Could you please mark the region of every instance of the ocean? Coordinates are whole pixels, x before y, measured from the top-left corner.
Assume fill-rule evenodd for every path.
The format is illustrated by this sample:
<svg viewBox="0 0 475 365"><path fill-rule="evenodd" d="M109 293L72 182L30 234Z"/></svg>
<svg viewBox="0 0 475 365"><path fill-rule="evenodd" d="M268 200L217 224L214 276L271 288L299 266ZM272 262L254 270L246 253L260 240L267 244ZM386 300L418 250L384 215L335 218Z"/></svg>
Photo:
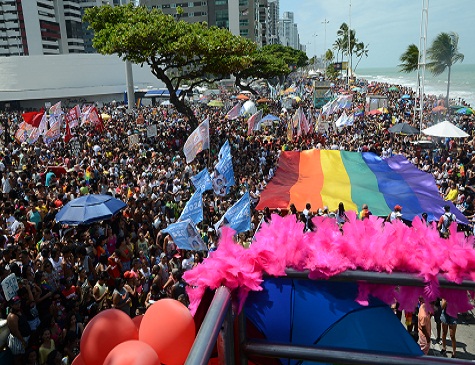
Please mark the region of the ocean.
<svg viewBox="0 0 475 365"><path fill-rule="evenodd" d="M462 64L452 65L449 96L452 100L460 98L464 100L473 107L475 107L475 64ZM400 72L396 66L391 68L358 68L355 72L358 78L365 79L369 81L384 82L416 88L417 76L416 72L407 74ZM438 76L433 76L430 72L426 70L425 75L425 94L440 96L445 98L447 85L448 72L446 71Z"/></svg>

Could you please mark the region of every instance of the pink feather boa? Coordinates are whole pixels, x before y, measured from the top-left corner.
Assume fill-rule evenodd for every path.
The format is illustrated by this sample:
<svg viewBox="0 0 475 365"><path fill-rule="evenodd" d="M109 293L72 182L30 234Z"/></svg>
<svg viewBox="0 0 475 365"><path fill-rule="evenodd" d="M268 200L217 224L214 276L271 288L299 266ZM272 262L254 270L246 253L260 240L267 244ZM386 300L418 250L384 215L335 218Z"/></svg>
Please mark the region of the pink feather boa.
<svg viewBox="0 0 475 365"><path fill-rule="evenodd" d="M354 299L363 305L367 302L369 294L379 298L388 304L398 301L401 309L414 310L419 296L423 296L429 302L440 296L447 298L450 304L447 308L448 314L453 316L472 308L465 290L440 289L436 275L441 274L451 281L459 284L463 280L475 280L475 251L473 247L473 237L465 238L463 233L456 232L456 224L452 225L450 239L442 239L434 226L428 227L418 218L414 219L412 228L398 221L392 223L385 223L375 215L363 221L357 220L355 212L348 212L349 222L344 225L344 235L340 232L334 219L315 217L313 221L317 228L316 232L303 233L303 224L295 221L295 216L281 217L277 215L272 215L272 222L261 227L249 249L245 249L233 240L234 231L224 226L218 248L201 264L183 275L190 286L188 290L191 313L195 313L206 288L215 289L224 285L233 292L233 301L240 312L249 292L262 290L263 273L274 276L285 276L285 268L292 268L299 271L309 270L311 279L325 279L345 271L358 269L379 272L408 272L424 278L427 283L426 287L401 287L360 283L358 297Z"/></svg>

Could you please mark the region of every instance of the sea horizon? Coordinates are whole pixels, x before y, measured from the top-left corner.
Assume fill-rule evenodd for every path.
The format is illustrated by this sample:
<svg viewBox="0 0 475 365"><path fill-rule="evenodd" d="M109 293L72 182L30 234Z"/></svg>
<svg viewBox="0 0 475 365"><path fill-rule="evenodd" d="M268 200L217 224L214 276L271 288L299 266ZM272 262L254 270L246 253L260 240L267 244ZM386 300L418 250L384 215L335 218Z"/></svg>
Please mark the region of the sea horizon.
<svg viewBox="0 0 475 365"><path fill-rule="evenodd" d="M462 64L452 65L451 74L451 78L449 96L452 99L461 99L473 107L475 106L475 64ZM364 79L370 81L383 82L410 87L415 90L417 79L417 72L407 73L399 72L399 68L397 67L388 67L358 68L355 72L357 78ZM425 76L425 82L424 89L426 95L446 96L448 72L447 70L440 75L434 76L426 69Z"/></svg>

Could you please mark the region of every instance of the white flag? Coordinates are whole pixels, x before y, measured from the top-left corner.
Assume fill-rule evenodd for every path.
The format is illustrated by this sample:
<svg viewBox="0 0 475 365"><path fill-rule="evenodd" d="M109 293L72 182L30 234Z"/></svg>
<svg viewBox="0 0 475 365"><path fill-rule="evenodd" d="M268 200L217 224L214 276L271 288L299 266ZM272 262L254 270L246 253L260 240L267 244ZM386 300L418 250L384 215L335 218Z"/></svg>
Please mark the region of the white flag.
<svg viewBox="0 0 475 365"><path fill-rule="evenodd" d="M206 118L190 135L185 143L183 150L187 163L193 161L197 154L206 149L209 149L209 118Z"/></svg>

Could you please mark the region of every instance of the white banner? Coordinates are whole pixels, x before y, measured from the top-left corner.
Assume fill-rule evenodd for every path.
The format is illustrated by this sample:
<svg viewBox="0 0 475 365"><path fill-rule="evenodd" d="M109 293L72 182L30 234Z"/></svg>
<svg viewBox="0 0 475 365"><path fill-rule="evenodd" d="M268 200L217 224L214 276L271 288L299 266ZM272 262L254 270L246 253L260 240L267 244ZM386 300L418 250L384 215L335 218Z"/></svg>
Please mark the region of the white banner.
<svg viewBox="0 0 475 365"><path fill-rule="evenodd" d="M1 283L4 295L6 301L8 301L18 294L17 293L17 292L19 288L17 280L15 274L11 273L13 274L8 275Z"/></svg>
<svg viewBox="0 0 475 365"><path fill-rule="evenodd" d="M187 163L193 161L197 154L206 149L209 149L209 118L206 118L191 134L188 138L184 146L183 150Z"/></svg>
<svg viewBox="0 0 475 365"><path fill-rule="evenodd" d="M157 125L151 125L147 126L147 138L149 138L157 136Z"/></svg>

